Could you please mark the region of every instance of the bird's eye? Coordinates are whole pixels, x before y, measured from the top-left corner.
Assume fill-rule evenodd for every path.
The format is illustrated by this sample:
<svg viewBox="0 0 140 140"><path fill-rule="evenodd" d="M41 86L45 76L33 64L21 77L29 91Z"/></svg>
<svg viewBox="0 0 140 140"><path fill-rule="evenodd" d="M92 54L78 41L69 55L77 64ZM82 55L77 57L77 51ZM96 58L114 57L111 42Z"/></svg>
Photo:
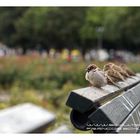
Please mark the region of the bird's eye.
<svg viewBox="0 0 140 140"><path fill-rule="evenodd" d="M91 68L87 68L89 69L86 71L90 72Z"/></svg>
<svg viewBox="0 0 140 140"><path fill-rule="evenodd" d="M89 72L93 69L90 67L88 69L87 67L87 72Z"/></svg>

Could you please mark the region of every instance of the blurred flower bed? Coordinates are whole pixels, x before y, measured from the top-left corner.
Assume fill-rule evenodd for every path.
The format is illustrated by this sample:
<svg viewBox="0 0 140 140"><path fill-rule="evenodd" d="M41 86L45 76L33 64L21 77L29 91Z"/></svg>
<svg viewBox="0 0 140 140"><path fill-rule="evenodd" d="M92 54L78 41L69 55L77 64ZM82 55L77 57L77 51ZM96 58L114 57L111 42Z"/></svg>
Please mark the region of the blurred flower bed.
<svg viewBox="0 0 140 140"><path fill-rule="evenodd" d="M69 120L69 116L70 110L65 104L67 97L69 92L74 89L83 87L88 86L88 84L85 79L85 69L88 64L81 60L78 62L68 62L64 60L59 60L46 58L44 59L39 56L17 56L13 57L4 57L0 58L0 97L6 95L6 98L0 98L0 109L1 109L21 103L26 102L31 102L42 106L55 113L57 118L55 124L49 129L53 129L63 123L67 124L71 129L75 129L71 125ZM140 72L140 65L136 63L132 63L127 65L136 72ZM102 68L105 62L93 62ZM73 130L76 132L78 130Z"/></svg>

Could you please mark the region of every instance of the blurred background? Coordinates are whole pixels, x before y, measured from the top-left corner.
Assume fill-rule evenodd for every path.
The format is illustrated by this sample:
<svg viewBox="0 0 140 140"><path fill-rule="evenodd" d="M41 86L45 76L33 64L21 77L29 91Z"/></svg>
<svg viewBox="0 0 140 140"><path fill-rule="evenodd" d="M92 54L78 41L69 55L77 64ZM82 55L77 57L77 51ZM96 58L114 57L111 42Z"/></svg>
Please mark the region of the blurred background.
<svg viewBox="0 0 140 140"><path fill-rule="evenodd" d="M93 63L97 64L101 69L105 63L109 61L117 61L125 63L135 72L140 72L140 8L126 7L125 8L107 7L98 8L94 7L89 8L69 7L62 8L62 7L18 7L1 7L0 10L0 110L19 104L28 102L36 104L56 114L56 119L55 123L45 130L45 134L64 124L75 133L81 133L74 129L70 122L69 117L70 109L65 104L69 92L74 89L85 87L89 85L85 78L85 69L88 64Z"/></svg>

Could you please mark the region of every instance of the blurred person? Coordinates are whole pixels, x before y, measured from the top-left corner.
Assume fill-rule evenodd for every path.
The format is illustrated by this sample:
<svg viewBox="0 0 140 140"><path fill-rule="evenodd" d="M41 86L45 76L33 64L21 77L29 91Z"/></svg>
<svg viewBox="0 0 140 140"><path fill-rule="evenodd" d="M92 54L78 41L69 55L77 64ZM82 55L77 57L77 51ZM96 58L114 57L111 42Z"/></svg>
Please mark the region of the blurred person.
<svg viewBox="0 0 140 140"><path fill-rule="evenodd" d="M80 60L81 54L81 52L79 50L75 49L71 51L71 54L72 60L76 62Z"/></svg>
<svg viewBox="0 0 140 140"><path fill-rule="evenodd" d="M52 48L51 48L49 52L49 57L51 58L55 58L55 56L56 50Z"/></svg>
<svg viewBox="0 0 140 140"><path fill-rule="evenodd" d="M98 60L101 61L105 61L109 59L109 55L107 51L103 49L99 49L98 51L97 49Z"/></svg>
<svg viewBox="0 0 140 140"><path fill-rule="evenodd" d="M86 52L84 56L84 58L86 62L90 62L91 61L91 57L89 52Z"/></svg>
<svg viewBox="0 0 140 140"><path fill-rule="evenodd" d="M97 57L97 51L93 49L89 51L91 59L91 60L95 60Z"/></svg>

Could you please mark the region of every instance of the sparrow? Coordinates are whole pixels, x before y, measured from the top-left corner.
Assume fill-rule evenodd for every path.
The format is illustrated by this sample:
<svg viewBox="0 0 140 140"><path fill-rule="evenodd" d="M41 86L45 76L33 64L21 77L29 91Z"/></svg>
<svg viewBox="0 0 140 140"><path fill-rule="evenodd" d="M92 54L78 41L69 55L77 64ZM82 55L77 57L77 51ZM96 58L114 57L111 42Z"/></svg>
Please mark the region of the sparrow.
<svg viewBox="0 0 140 140"><path fill-rule="evenodd" d="M136 76L136 75L132 70L127 67L128 66L124 64L120 64L120 67L130 76Z"/></svg>
<svg viewBox="0 0 140 140"><path fill-rule="evenodd" d="M125 80L126 76L125 72L123 72L123 70L119 67L116 65L112 63L107 63L109 64L104 65L103 70L106 74L107 75L113 79L114 79L114 82L123 81Z"/></svg>
<svg viewBox="0 0 140 140"><path fill-rule="evenodd" d="M94 64L90 64L87 68L86 70L85 79L90 82L91 85L99 88L103 86L107 85L107 79L104 72L98 67Z"/></svg>

